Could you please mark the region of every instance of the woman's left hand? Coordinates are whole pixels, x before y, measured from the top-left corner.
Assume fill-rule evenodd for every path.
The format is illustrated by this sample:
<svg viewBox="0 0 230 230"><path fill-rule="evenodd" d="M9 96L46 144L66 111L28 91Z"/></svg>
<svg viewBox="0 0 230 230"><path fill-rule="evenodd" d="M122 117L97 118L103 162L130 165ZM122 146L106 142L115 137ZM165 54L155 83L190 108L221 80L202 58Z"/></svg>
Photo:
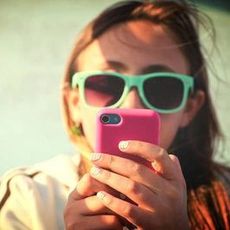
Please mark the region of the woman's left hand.
<svg viewBox="0 0 230 230"><path fill-rule="evenodd" d="M99 153L93 153L91 159L95 166L91 170L91 176L103 183L113 188L133 201L135 204L113 196L105 191L98 192L97 196L105 206L135 225L139 229L188 229L187 202L187 197L186 184L181 169L180 164L176 156L168 154L165 150L155 145L138 141L127 141L119 143L120 151L141 157L151 162L153 169L150 169L143 165L131 160L112 155Z"/></svg>

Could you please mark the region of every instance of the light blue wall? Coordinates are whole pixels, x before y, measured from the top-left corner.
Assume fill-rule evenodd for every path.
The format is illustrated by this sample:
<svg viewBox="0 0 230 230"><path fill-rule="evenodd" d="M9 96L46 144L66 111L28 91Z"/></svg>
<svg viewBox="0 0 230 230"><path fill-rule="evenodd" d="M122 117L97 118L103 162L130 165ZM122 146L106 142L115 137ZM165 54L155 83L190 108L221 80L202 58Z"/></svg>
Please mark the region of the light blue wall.
<svg viewBox="0 0 230 230"><path fill-rule="evenodd" d="M45 0L0 0L0 126L0 173L12 167L30 164L50 157L62 153L73 153L74 149L68 140L63 128L61 119L59 106L60 102L60 80L63 74L66 60L72 46L75 35L85 23L106 6L115 1L109 0L98 0L92 1L70 0L66 1L62 0L49 1ZM230 72L229 62L230 58L229 39L230 34L229 27L229 14L220 12L215 10L207 9L207 11L214 20L217 30L218 40L221 58L215 54L210 53L209 56L213 56L216 67L216 71L220 76L230 84L229 76ZM212 79L212 90L222 127L227 137L229 149L230 125L230 119L228 119L230 111L230 94L229 85L220 83ZM208 35L204 34L202 38L204 43L208 43Z"/></svg>

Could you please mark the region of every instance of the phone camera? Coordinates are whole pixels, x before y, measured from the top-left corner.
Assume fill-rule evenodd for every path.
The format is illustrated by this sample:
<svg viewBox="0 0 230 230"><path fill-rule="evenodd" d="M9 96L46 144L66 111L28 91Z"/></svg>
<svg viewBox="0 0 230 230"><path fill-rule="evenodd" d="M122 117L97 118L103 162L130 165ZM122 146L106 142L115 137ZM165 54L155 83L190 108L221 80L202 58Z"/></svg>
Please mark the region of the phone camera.
<svg viewBox="0 0 230 230"><path fill-rule="evenodd" d="M120 115L116 114L112 114L114 113L110 114L102 114L100 118L100 119L103 124L116 125L120 123L121 122L121 118Z"/></svg>
<svg viewBox="0 0 230 230"><path fill-rule="evenodd" d="M110 119L108 115L104 115L101 117L101 121L104 123L109 123Z"/></svg>

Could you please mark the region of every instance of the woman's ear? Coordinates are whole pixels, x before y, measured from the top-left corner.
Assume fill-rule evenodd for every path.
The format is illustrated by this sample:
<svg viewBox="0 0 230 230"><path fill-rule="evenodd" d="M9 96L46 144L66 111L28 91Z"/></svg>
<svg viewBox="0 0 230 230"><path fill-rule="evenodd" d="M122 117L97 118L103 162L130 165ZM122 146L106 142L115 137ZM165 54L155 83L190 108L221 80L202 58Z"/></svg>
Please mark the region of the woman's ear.
<svg viewBox="0 0 230 230"><path fill-rule="evenodd" d="M196 115L203 105L205 100L205 93L201 90L197 90L194 95L191 96L188 100L184 109L183 114L182 121L180 127L183 128L190 124L190 123Z"/></svg>

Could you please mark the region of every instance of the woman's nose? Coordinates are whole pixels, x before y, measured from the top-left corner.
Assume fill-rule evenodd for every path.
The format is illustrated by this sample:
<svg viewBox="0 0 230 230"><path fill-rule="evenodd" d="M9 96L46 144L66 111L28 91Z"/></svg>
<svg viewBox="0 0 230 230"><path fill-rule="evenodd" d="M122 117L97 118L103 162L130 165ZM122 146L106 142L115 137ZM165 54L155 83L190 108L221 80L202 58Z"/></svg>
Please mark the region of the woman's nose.
<svg viewBox="0 0 230 230"><path fill-rule="evenodd" d="M123 102L120 107L121 108L138 108L136 109L141 108L139 109L144 108L145 108L145 107L142 102L137 90L137 89L133 88L135 89L131 89L125 98Z"/></svg>

